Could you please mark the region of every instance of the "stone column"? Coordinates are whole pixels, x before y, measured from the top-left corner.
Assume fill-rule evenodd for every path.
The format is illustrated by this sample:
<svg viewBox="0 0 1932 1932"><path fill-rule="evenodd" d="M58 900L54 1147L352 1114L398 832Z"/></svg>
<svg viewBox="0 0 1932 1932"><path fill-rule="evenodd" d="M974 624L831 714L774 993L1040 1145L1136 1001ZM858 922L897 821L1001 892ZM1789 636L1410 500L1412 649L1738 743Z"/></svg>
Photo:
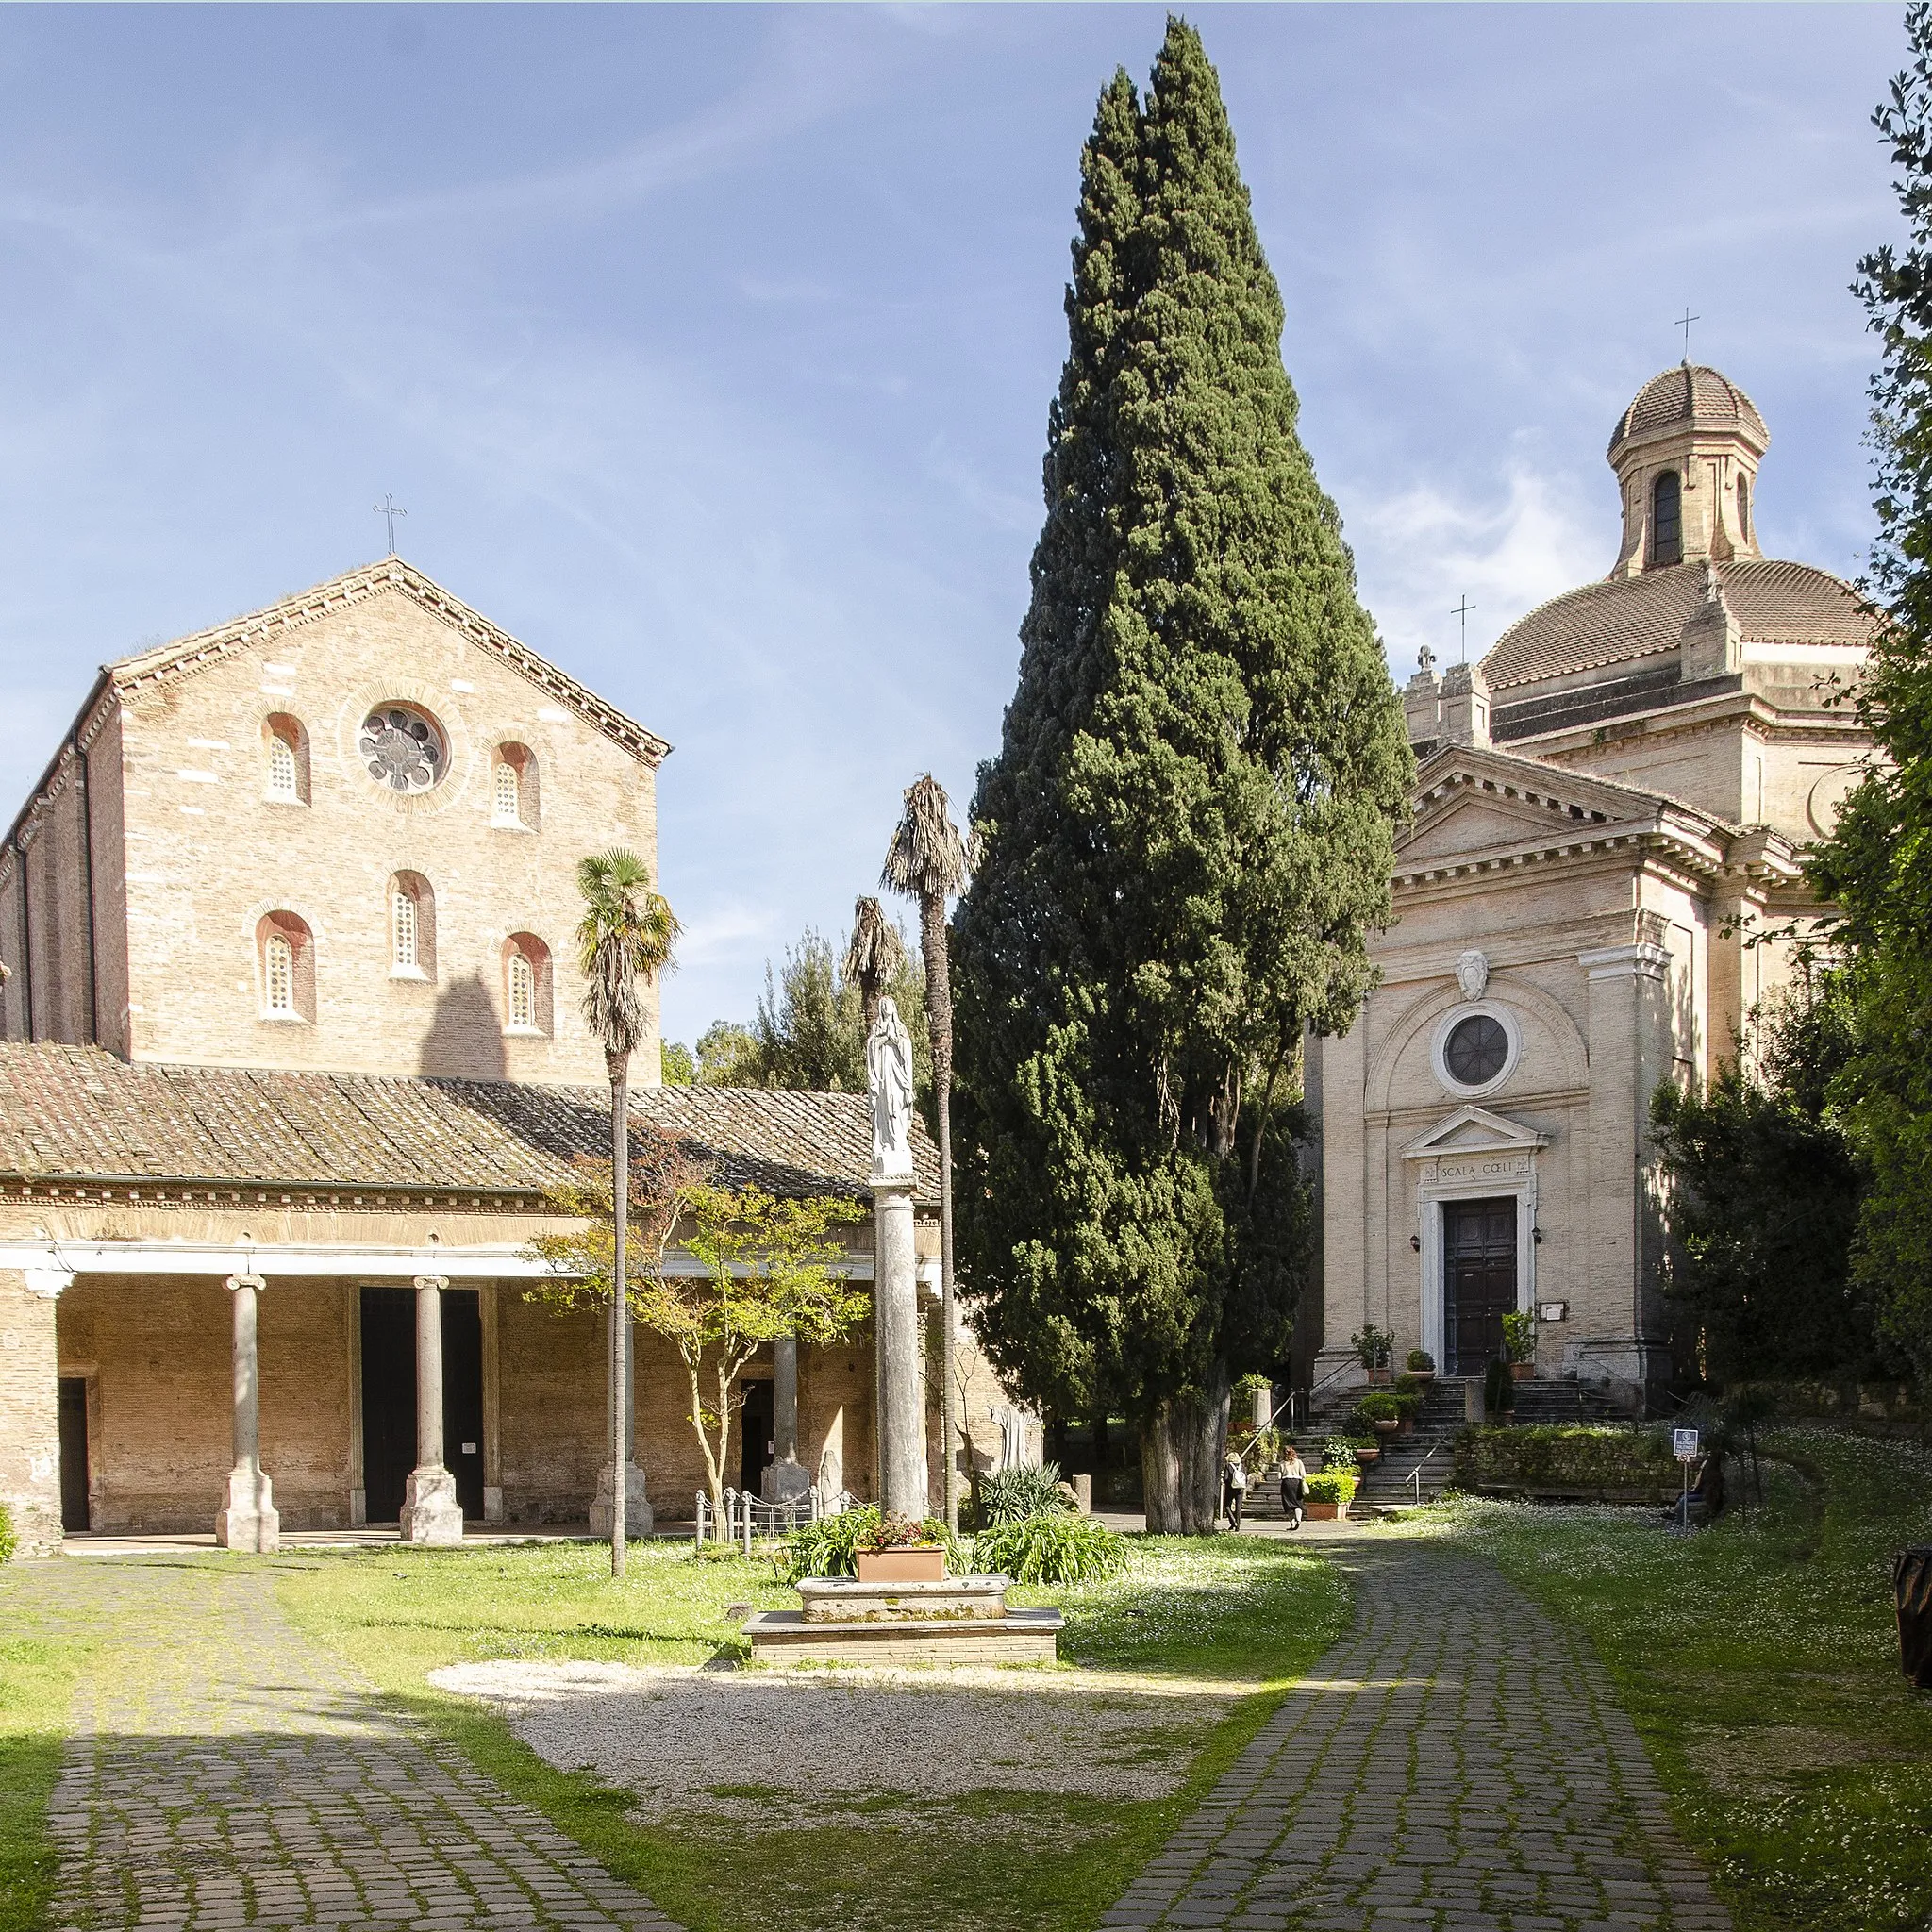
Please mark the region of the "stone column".
<svg viewBox="0 0 1932 1932"><path fill-rule="evenodd" d="M761 1488L765 1501L787 1504L803 1498L811 1486L811 1475L799 1461L797 1452L798 1420L798 1344L795 1337L780 1337L774 1342L774 1461L762 1472Z"/></svg>
<svg viewBox="0 0 1932 1932"><path fill-rule="evenodd" d="M625 1418L623 1432L626 1462L625 1514L625 1541L646 1538L653 1534L655 1518L649 1499L645 1473L635 1461L636 1446L637 1331L634 1324L625 1353ZM600 1467L597 1491L589 1515L592 1534L608 1537L613 1525L613 1473L608 1462ZM609 1361L609 1333L607 1322L605 1360Z"/></svg>
<svg viewBox="0 0 1932 1932"><path fill-rule="evenodd" d="M215 1537L219 1546L253 1552L272 1552L279 1548L279 1517L273 1505L272 1483L260 1465L258 1295L265 1284L259 1275L242 1273L226 1278L232 1305L232 1465L227 1483L225 1505L216 1515Z"/></svg>
<svg viewBox="0 0 1932 1932"><path fill-rule="evenodd" d="M407 1481L400 1528L402 1541L428 1545L455 1545L462 1541L463 1518L453 1475L444 1463L442 1349L441 1343L441 1293L445 1278L426 1274L413 1278L416 1291L417 1465Z"/></svg>
<svg viewBox="0 0 1932 1932"><path fill-rule="evenodd" d="M923 1519L928 1507L924 1444L923 1390L914 1240L913 1180L909 1177L874 1178L874 1314L879 1344L878 1425L883 1507L889 1511Z"/></svg>
<svg viewBox="0 0 1932 1932"><path fill-rule="evenodd" d="M51 1258L46 1265L0 1270L0 1500L6 1503L20 1540L21 1556L58 1555L62 1540L58 1374L57 1302L73 1276Z"/></svg>

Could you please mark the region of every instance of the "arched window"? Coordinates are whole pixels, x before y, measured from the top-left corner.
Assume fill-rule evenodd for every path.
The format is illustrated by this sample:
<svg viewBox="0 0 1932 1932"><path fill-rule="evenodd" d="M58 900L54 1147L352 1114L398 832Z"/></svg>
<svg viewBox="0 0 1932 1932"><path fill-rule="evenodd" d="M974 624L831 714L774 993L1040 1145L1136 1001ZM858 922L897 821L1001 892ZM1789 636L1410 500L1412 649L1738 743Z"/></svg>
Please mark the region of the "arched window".
<svg viewBox="0 0 1932 1932"><path fill-rule="evenodd" d="M308 741L300 723L291 715L277 713L265 718L262 728L265 758L264 796L272 802L283 804L307 804L309 796Z"/></svg>
<svg viewBox="0 0 1932 1932"><path fill-rule="evenodd" d="M434 896L428 882L421 874L400 871L389 881L388 905L391 977L416 980L433 978L435 970L435 927Z"/></svg>
<svg viewBox="0 0 1932 1932"><path fill-rule="evenodd" d="M1675 472L1666 470L1657 475L1652 487L1652 562L1657 567L1675 565L1682 561L1682 535L1680 482Z"/></svg>
<svg viewBox="0 0 1932 1932"><path fill-rule="evenodd" d="M1741 541L1747 543L1751 541L1750 503L1750 485L1748 477L1740 474L1738 478L1736 495L1739 530Z"/></svg>
<svg viewBox="0 0 1932 1932"><path fill-rule="evenodd" d="M505 942L503 955L505 1031L512 1035L549 1037L554 1029L551 959L548 946L532 933L514 933Z"/></svg>
<svg viewBox="0 0 1932 1932"><path fill-rule="evenodd" d="M527 747L515 743L498 744L493 755L491 822L493 827L533 831L539 826L538 762Z"/></svg>
<svg viewBox="0 0 1932 1932"><path fill-rule="evenodd" d="M300 917L284 909L264 914L257 928L261 1018L274 1022L312 1022L315 1017L313 951L309 928Z"/></svg>

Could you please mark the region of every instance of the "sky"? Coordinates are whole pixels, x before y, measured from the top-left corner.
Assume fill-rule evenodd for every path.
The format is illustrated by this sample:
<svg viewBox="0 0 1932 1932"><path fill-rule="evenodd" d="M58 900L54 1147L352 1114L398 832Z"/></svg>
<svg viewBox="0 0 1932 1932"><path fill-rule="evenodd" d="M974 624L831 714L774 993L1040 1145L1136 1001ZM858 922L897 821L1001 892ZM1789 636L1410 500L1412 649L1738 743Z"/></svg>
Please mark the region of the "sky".
<svg viewBox="0 0 1932 1932"><path fill-rule="evenodd" d="M391 491L404 557L675 745L659 776L661 883L687 928L664 1006L669 1039L752 1012L766 969L808 926L838 936L876 877L904 785L931 769L964 811L1014 685L1048 402L1058 375L1079 146L1116 66L1143 82L1163 33L1163 8L1101 6L8 7L0 19L0 824L26 795L101 662L259 607L380 556ZM1189 9L1221 75L1260 234L1287 304L1283 350L1319 478L1336 501L1398 681L1425 643L1453 663L1462 598L1474 653L1535 603L1608 570L1619 534L1605 442L1637 387L1684 353L1674 317L1693 311L1690 348L1750 392L1773 431L1755 508L1765 550L1856 575L1872 537L1865 427L1873 343L1849 288L1858 257L1900 229L1871 113L1905 51L1897 7L1213 5Z"/></svg>

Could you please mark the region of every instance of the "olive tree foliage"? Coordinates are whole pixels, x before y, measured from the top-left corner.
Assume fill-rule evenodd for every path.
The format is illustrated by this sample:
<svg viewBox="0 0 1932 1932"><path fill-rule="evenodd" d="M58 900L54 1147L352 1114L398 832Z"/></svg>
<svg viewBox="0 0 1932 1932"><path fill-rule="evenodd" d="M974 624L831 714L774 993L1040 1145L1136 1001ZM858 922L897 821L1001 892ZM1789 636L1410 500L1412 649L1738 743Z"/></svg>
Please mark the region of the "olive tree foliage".
<svg viewBox="0 0 1932 1932"><path fill-rule="evenodd" d="M1853 702L1883 756L1847 800L1833 835L1812 857L1808 872L1817 892L1839 908L1831 938L1840 953L1854 1016L1855 1049L1838 1087L1850 1137L1869 1171L1853 1260L1854 1276L1876 1306L1881 1331L1910 1357L1922 1378L1932 1374L1932 1036L1925 1020L1932 1008L1932 9L1921 3L1907 10L1911 58L1874 119L1890 151L1907 239L1864 257L1856 284L1883 353L1871 388L1878 530L1866 588L1880 619L1867 671Z"/></svg>
<svg viewBox="0 0 1932 1932"><path fill-rule="evenodd" d="M1151 1529L1211 1529L1232 1381L1282 1359L1307 1267L1309 1208L1295 1159L1304 1029L1347 1026L1372 980L1366 941L1390 918L1394 834L1413 768L1398 703L1339 525L1297 435L1297 400L1281 362L1282 301L1260 251L1215 74L1192 28L1172 20L1144 104L1124 72L1104 91L1083 156L1066 362L1049 417L1044 525L1035 553L1019 680L996 758L982 767L972 817L984 847L954 926L961 1265L988 1354L1033 1400L1062 1415L1115 1407L1138 1422Z"/></svg>
<svg viewBox="0 0 1932 1932"><path fill-rule="evenodd" d="M787 1336L812 1346L839 1341L870 1311L870 1296L840 1272L845 1252L835 1231L864 1217L858 1203L835 1197L781 1198L755 1187L727 1189L669 1135L646 1136L633 1165L630 1217L651 1238L630 1245L625 1257L630 1320L666 1339L676 1351L687 1376L691 1422L702 1450L713 1507L722 1516L734 1418L743 1404L738 1378L763 1344ZM528 1251L551 1271L528 1296L558 1307L609 1306L615 1295L616 1252L611 1171L608 1164L579 1160L575 1177L546 1191L552 1208L580 1224L570 1230L535 1237ZM674 1233L703 1272L670 1271L663 1262Z"/></svg>

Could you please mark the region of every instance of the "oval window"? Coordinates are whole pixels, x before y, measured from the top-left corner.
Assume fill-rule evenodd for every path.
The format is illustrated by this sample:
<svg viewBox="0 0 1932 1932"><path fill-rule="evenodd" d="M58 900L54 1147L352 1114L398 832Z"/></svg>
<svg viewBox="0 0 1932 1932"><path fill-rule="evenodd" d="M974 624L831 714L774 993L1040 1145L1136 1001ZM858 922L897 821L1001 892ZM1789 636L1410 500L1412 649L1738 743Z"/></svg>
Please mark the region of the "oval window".
<svg viewBox="0 0 1932 1932"><path fill-rule="evenodd" d="M1475 1014L1462 1020L1451 1030L1443 1050L1443 1061L1452 1078L1463 1086L1475 1087L1485 1086L1499 1075L1507 1062L1509 1048L1508 1037L1501 1023L1488 1014Z"/></svg>
<svg viewBox="0 0 1932 1932"><path fill-rule="evenodd" d="M369 713L358 735L357 749L372 777L395 791L414 794L430 789L441 775L447 762L447 751L440 726L425 713L409 706L385 705Z"/></svg>

